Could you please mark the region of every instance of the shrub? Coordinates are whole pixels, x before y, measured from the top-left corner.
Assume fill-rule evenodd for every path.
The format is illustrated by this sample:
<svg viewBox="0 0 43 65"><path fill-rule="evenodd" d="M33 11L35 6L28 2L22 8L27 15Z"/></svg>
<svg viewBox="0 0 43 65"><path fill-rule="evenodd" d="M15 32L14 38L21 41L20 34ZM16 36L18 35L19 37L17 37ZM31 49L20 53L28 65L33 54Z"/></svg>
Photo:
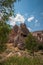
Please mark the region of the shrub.
<svg viewBox="0 0 43 65"><path fill-rule="evenodd" d="M25 47L33 53L34 56L34 52L38 49L37 39L33 36L32 35L31 33L30 33L25 40Z"/></svg>
<svg viewBox="0 0 43 65"><path fill-rule="evenodd" d="M41 45L41 42L38 46L39 51L40 50L43 50L43 42Z"/></svg>

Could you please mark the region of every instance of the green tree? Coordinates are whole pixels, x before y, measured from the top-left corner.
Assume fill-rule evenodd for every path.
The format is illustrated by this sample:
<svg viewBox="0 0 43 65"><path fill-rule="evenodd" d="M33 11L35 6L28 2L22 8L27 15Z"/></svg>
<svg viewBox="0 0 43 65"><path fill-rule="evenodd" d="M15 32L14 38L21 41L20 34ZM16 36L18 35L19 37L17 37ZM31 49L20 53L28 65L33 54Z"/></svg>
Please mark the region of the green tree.
<svg viewBox="0 0 43 65"><path fill-rule="evenodd" d="M34 57L34 52L36 51L37 47L38 43L37 45L37 41L35 37L31 35L33 34L30 33L25 40L25 47L32 52L32 53Z"/></svg>
<svg viewBox="0 0 43 65"><path fill-rule="evenodd" d="M14 15L14 2L18 1L16 0L0 0L0 14L2 17L1 21L5 21L9 19L7 18L12 15L13 13Z"/></svg>
<svg viewBox="0 0 43 65"><path fill-rule="evenodd" d="M8 40L8 37L10 29L10 25L8 25L6 21L8 21L9 16L13 15L14 11L14 2L18 1L16 0L0 0L0 51L3 51L5 48L5 44Z"/></svg>

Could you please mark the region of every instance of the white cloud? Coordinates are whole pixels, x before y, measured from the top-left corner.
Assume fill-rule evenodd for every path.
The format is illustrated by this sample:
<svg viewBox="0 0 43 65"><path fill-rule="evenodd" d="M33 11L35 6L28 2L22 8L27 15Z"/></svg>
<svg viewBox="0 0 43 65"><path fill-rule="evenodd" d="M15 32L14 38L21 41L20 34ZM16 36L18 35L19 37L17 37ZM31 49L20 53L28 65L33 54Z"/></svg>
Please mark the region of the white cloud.
<svg viewBox="0 0 43 65"><path fill-rule="evenodd" d="M35 22L36 23L39 21L36 19Z"/></svg>
<svg viewBox="0 0 43 65"><path fill-rule="evenodd" d="M32 16L28 18L28 22L31 22L34 18L34 16Z"/></svg>
<svg viewBox="0 0 43 65"><path fill-rule="evenodd" d="M14 21L14 17L12 16L13 17L9 17L10 25L15 25L17 23Z"/></svg>
<svg viewBox="0 0 43 65"><path fill-rule="evenodd" d="M36 19L35 22L35 27L39 27L40 25L39 21Z"/></svg>
<svg viewBox="0 0 43 65"><path fill-rule="evenodd" d="M33 30L29 27L27 27L29 31L31 31Z"/></svg>
<svg viewBox="0 0 43 65"><path fill-rule="evenodd" d="M20 14L16 14L16 16L15 17L11 16L13 17L9 17L10 23L11 25L15 25L17 21L18 22L23 23L25 22L25 18Z"/></svg>
<svg viewBox="0 0 43 65"><path fill-rule="evenodd" d="M34 16L32 16L28 18L28 22L31 22L34 18Z"/></svg>

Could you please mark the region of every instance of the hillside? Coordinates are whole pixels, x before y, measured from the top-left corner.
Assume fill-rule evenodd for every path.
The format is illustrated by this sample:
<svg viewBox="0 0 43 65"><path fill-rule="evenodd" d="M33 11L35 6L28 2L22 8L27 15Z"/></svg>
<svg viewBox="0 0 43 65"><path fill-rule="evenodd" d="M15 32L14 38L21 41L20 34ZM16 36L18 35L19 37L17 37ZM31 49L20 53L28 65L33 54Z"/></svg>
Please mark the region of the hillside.
<svg viewBox="0 0 43 65"><path fill-rule="evenodd" d="M9 39L7 44L7 49L5 50L5 52L3 52L2 54L0 54L0 65L9 65L10 64L10 65L13 65L13 64L19 65L20 62L20 65L21 65L21 62L23 65L28 65L29 64L29 65L34 65L35 64L35 65L37 64L37 65L43 65L43 51L42 50L40 50L37 52L34 53L35 55L33 58L32 54L30 54L30 52L27 51L27 49L24 50L25 47L24 47L24 41L28 34L30 33L25 24L21 24L19 28L16 24L11 31L9 35ZM43 31L36 31L36 32L31 32L33 36L37 37L38 40L39 40L39 42L43 43ZM11 60L9 61L9 59ZM25 64L25 62L27 63ZM12 59L14 59L12 60ZM21 59L19 60L19 59ZM15 62L15 61L17 61ZM18 61L20 61L18 62ZM7 63L9 63L7 64ZM35 61L34 60L35 60ZM28 63L28 64L27 64ZM30 64L29 63L30 63Z"/></svg>

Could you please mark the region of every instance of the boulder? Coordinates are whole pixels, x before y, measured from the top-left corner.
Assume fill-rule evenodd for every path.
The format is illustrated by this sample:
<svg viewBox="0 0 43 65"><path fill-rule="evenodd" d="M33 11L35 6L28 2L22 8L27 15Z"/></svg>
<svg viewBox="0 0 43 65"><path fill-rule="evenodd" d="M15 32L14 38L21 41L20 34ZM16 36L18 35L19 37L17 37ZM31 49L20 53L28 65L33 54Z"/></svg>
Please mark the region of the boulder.
<svg viewBox="0 0 43 65"><path fill-rule="evenodd" d="M24 50L25 48L25 44L24 43L20 43L16 46L21 50Z"/></svg>

